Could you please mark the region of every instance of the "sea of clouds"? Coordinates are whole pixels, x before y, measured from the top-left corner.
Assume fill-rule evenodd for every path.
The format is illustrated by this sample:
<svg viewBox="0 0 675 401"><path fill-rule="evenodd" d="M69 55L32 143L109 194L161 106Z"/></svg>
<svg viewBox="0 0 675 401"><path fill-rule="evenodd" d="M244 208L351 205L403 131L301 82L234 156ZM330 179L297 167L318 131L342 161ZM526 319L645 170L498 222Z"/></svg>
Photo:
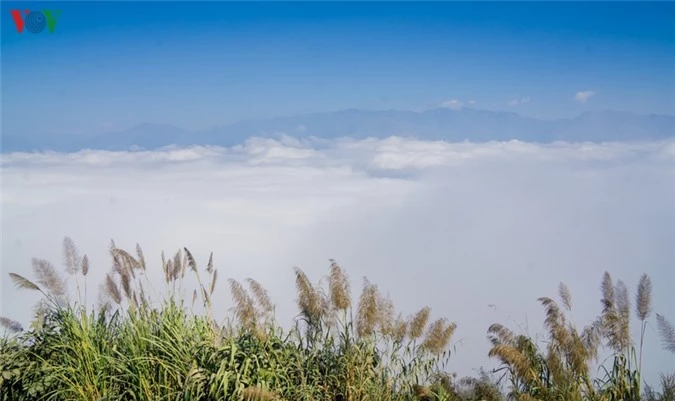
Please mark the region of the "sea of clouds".
<svg viewBox="0 0 675 401"><path fill-rule="evenodd" d="M293 266L301 267L315 282L328 272L329 258L335 258L350 274L355 298L365 276L393 299L398 309L407 315L427 304L435 317L447 317L459 325L453 341L457 349L449 368L462 374L475 374L474 368L495 366L487 357L486 329L495 321L532 334L542 331L543 315L537 297L556 296L559 282L565 282L572 291L575 322L581 327L601 310L599 285L605 269L628 284L632 296L641 273L649 273L654 283L654 310L675 322L675 141L632 143L558 143L545 145L521 142L457 143L422 141L394 137L382 140L300 140L282 136L278 139L251 138L243 145L230 148L204 146L116 152L85 150L75 153L14 153L1 155L2 191L2 292L0 314L27 324L38 294L15 289L7 274L12 271L32 278L31 257L47 259L62 267L62 238L69 235L91 260L88 303L97 302L94 293L111 265L107 250L111 238L123 249L132 250L137 242L143 247L156 288L161 288L160 251L170 255L187 246L203 268L212 250L220 278L215 300L217 313L225 314L231 306L226 278L241 280L251 276L264 285L277 305L277 318L287 326L296 313ZM648 380L675 364L674 357L660 350L653 317L647 330L645 374Z"/></svg>

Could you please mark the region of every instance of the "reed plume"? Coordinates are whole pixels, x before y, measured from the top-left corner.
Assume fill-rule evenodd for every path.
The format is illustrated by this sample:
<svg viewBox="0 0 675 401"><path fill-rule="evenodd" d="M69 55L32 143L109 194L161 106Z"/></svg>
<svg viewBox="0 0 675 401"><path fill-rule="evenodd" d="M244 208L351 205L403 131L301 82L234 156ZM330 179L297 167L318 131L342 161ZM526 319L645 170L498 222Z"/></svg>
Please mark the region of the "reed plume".
<svg viewBox="0 0 675 401"><path fill-rule="evenodd" d="M430 308L425 306L418 311L412 318L409 324L409 337L414 340L420 338L423 334L428 322L430 315Z"/></svg>
<svg viewBox="0 0 675 401"><path fill-rule="evenodd" d="M548 331L552 341L548 344L555 350L563 350L569 345L569 338L566 324L566 320L564 315L557 304L553 299L547 297L543 297L538 299L539 301L545 309L546 318L544 324Z"/></svg>
<svg viewBox="0 0 675 401"><path fill-rule="evenodd" d="M446 349L457 326L456 323L448 323L446 318L441 318L431 323L428 330L422 345L422 347L433 354L439 355Z"/></svg>
<svg viewBox="0 0 675 401"><path fill-rule="evenodd" d="M119 288L115 281L110 273L107 273L105 281L105 292L116 304L120 304L122 300L122 296Z"/></svg>
<svg viewBox="0 0 675 401"><path fill-rule="evenodd" d="M569 289L564 283L560 283L559 286L559 294L561 301L562 299L563 304L568 311L571 311L572 307L571 293L570 293Z"/></svg>
<svg viewBox="0 0 675 401"><path fill-rule="evenodd" d="M16 333L23 332L23 328L21 324L18 322L5 317L0 316L0 327L3 327L12 333Z"/></svg>
<svg viewBox="0 0 675 401"><path fill-rule="evenodd" d="M25 289L34 290L42 292L41 288L31 281L27 279L22 276L15 273L9 273L10 278L17 288Z"/></svg>
<svg viewBox="0 0 675 401"><path fill-rule="evenodd" d="M234 303L234 307L233 307L235 316L241 326L249 330L255 330L257 319L257 312L255 308L254 300L250 296L241 284L237 281L233 279L229 279L231 291Z"/></svg>
<svg viewBox="0 0 675 401"><path fill-rule="evenodd" d="M210 287L210 294L211 296L214 292L217 280L218 274L218 270L216 269L217 270L212 270L211 282Z"/></svg>
<svg viewBox="0 0 675 401"><path fill-rule="evenodd" d="M173 260L173 264L172 281L176 281L178 278L182 278L184 275L185 268L184 267L183 259L181 253L179 249L174 256Z"/></svg>
<svg viewBox="0 0 675 401"><path fill-rule="evenodd" d="M296 287L298 295L297 301L301 314L310 326L316 326L326 314L325 304L322 299L321 293L311 283L309 279L303 271L296 267L294 269L296 276Z"/></svg>
<svg viewBox="0 0 675 401"><path fill-rule="evenodd" d="M166 257L164 251L161 251L161 259L162 269L164 273L165 282L168 284L171 280L171 276L172 270L170 273L170 266L168 261L167 263Z"/></svg>
<svg viewBox="0 0 675 401"><path fill-rule="evenodd" d="M623 351L627 351L631 345L630 324L630 315L631 307L628 289L624 282L619 279L616 286L616 301L619 318L619 337L621 340L621 346Z"/></svg>
<svg viewBox="0 0 675 401"><path fill-rule="evenodd" d="M351 305L351 301L350 286L348 278L344 271L335 261L331 259L329 282L329 289L332 305L335 310L347 310Z"/></svg>
<svg viewBox="0 0 675 401"><path fill-rule="evenodd" d="M392 335L394 341L398 342L402 342L405 338L408 332L408 321L400 314L394 322L391 335Z"/></svg>
<svg viewBox="0 0 675 401"><path fill-rule="evenodd" d="M195 259L191 253L188 249L184 247L183 249L185 253L185 258L186 256L188 266L193 272L197 272L197 264Z"/></svg>
<svg viewBox="0 0 675 401"><path fill-rule="evenodd" d="M63 255L67 273L72 275L80 272L81 263L77 248L73 240L69 237L65 237L63 241Z"/></svg>
<svg viewBox="0 0 675 401"><path fill-rule="evenodd" d="M515 344L514 333L508 328L500 324L496 323L491 325L488 329L488 338L492 345L503 344Z"/></svg>
<svg viewBox="0 0 675 401"><path fill-rule="evenodd" d="M643 274L640 279L636 296L636 314L641 323L640 326L640 335L639 368L641 371L645 331L646 330L647 320L651 314L652 283L649 277L645 274Z"/></svg>
<svg viewBox="0 0 675 401"><path fill-rule="evenodd" d="M213 252L211 252L209 258L207 265L207 269L206 269L208 273L212 273L213 271Z"/></svg>
<svg viewBox="0 0 675 401"><path fill-rule="evenodd" d="M258 282L252 278L247 278L246 281L253 295L254 299L257 304L261 309L264 314L271 314L274 310L274 305L271 301L268 294L267 290Z"/></svg>
<svg viewBox="0 0 675 401"><path fill-rule="evenodd" d="M395 310L393 302L390 297L379 296L377 303L378 326L379 326L381 334L389 337L393 336L394 331L396 322L395 314Z"/></svg>
<svg viewBox="0 0 675 401"><path fill-rule="evenodd" d="M629 324L629 309L630 307L626 287L621 281L615 286L609 273L604 272L601 288L602 292L602 297L601 301L603 308L601 316L604 334L607 339L607 345L616 352L625 352L628 348L630 344L630 337L628 328Z"/></svg>
<svg viewBox="0 0 675 401"><path fill-rule="evenodd" d="M645 321L650 316L652 309L651 310L652 296L652 286L651 279L645 274L643 274L640 279L638 286L638 289L636 297L636 313L640 321Z"/></svg>
<svg viewBox="0 0 675 401"><path fill-rule="evenodd" d="M662 343L664 349L670 352L675 353L675 326L671 323L663 316L659 314L656 314L658 330L661 337Z"/></svg>
<svg viewBox="0 0 675 401"><path fill-rule="evenodd" d="M144 254L142 248L137 242L136 247L136 254L138 259L138 265L141 270L146 270L146 266Z"/></svg>
<svg viewBox="0 0 675 401"><path fill-rule="evenodd" d="M601 320L597 320L592 323L584 328L581 335L581 340L584 346L588 352L590 360L596 360L598 355L598 349L601 343L602 339L602 324Z"/></svg>
<svg viewBox="0 0 675 401"><path fill-rule="evenodd" d="M379 294L377 287L364 278L363 289L359 301L358 306L356 327L357 331L357 335L361 338L369 336L373 334L378 323L379 315L379 310L378 306Z"/></svg>
<svg viewBox="0 0 675 401"><path fill-rule="evenodd" d="M32 261L32 265L34 272L38 278L37 282L44 288L59 302L65 302L67 297L66 290L66 286L65 282L50 262L41 259L33 258Z"/></svg>
<svg viewBox="0 0 675 401"><path fill-rule="evenodd" d="M494 324L487 330L490 336L490 340L493 344L488 354L489 357L498 359L512 370L512 375L516 378L527 382L536 380L536 372L532 367L532 360L524 353L524 348L528 340L522 336L514 336L510 334L507 336L503 336L508 329L498 324Z"/></svg>
<svg viewBox="0 0 675 401"><path fill-rule="evenodd" d="M87 276L90 267L89 262L88 256L86 255L84 255L83 259L82 257L81 269L83 276Z"/></svg>
<svg viewBox="0 0 675 401"><path fill-rule="evenodd" d="M123 272L120 276L122 289L123 289L124 296L125 294L127 300L132 300L133 296L131 285L131 278L129 273L127 270L123 270Z"/></svg>

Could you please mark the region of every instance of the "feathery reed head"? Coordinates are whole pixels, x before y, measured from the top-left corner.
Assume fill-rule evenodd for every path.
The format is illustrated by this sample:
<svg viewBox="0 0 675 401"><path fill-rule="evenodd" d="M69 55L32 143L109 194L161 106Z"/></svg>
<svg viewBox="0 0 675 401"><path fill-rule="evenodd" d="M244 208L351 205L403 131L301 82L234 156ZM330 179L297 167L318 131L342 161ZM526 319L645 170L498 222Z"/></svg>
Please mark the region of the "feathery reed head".
<svg viewBox="0 0 675 401"><path fill-rule="evenodd" d="M73 240L69 237L65 237L63 241L63 251L64 261L66 268L67 274L74 274L79 272L81 263L77 248Z"/></svg>
<svg viewBox="0 0 675 401"><path fill-rule="evenodd" d="M423 348L434 354L441 354L446 348L457 326L455 323L447 323L447 319L441 318L431 323L428 330L422 345Z"/></svg>
<svg viewBox="0 0 675 401"><path fill-rule="evenodd" d="M131 285L131 278L129 272L125 269L121 275L120 274L121 284L122 288L125 296L126 296L127 300L131 300L133 296Z"/></svg>
<svg viewBox="0 0 675 401"><path fill-rule="evenodd" d="M174 256L173 261L173 266L172 281L174 281L178 279L183 273L185 269L184 268L183 260L182 255L180 250L179 249Z"/></svg>
<svg viewBox="0 0 675 401"><path fill-rule="evenodd" d="M87 255L84 255L83 259L82 257L81 269L83 276L87 276L87 273L88 275L90 265L89 264L89 260Z"/></svg>
<svg viewBox="0 0 675 401"><path fill-rule="evenodd" d="M630 326L630 311L631 309L629 293L627 287L623 281L619 280L616 285L615 290L616 302L617 310L619 318L615 333L614 334L618 342L619 348L621 350L627 350L631 343Z"/></svg>
<svg viewBox="0 0 675 401"><path fill-rule="evenodd" d="M118 286L115 281L112 275L108 273L105 280L105 292L116 304L120 304L122 300L122 296Z"/></svg>
<svg viewBox="0 0 675 401"><path fill-rule="evenodd" d="M598 353L598 349L601 343L602 327L602 323L601 319L596 320L596 321L584 328L581 335L581 340L585 347L587 351L589 360L593 360L597 359Z"/></svg>
<svg viewBox="0 0 675 401"><path fill-rule="evenodd" d="M301 312L301 313L310 324L318 323L324 316L326 311L325 306L320 293L311 283L305 273L300 269L296 267L294 270L296 275L296 287L298 294L298 306Z"/></svg>
<svg viewBox="0 0 675 401"><path fill-rule="evenodd" d="M614 313L615 309L615 302L614 285L611 276L609 272L605 271L602 282L601 286L602 296L603 314Z"/></svg>
<svg viewBox="0 0 675 401"><path fill-rule="evenodd" d="M41 291L40 287L35 284L31 281L27 279L22 276L15 273L9 273L10 278L17 288L26 289L32 290Z"/></svg>
<svg viewBox="0 0 675 401"><path fill-rule="evenodd" d="M267 290L258 282L252 278L247 278L246 281L250 289L257 304L261 309L264 314L271 314L274 310L274 305L271 301L268 294Z"/></svg>
<svg viewBox="0 0 675 401"><path fill-rule="evenodd" d="M420 338L423 334L428 322L430 315L430 307L425 306L416 313L412 318L409 324L409 337L412 339L416 339Z"/></svg>
<svg viewBox="0 0 675 401"><path fill-rule="evenodd" d="M343 269L333 260L331 259L329 282L329 288L332 305L335 310L347 310L351 305L351 298L349 281L347 276Z"/></svg>
<svg viewBox="0 0 675 401"><path fill-rule="evenodd" d="M394 333L396 321L395 314L395 310L393 302L390 297L379 296L379 298L377 301L377 308L378 324L382 335L391 337Z"/></svg>
<svg viewBox="0 0 675 401"><path fill-rule="evenodd" d="M572 307L571 293L570 293L569 289L564 283L560 283L559 286L559 294L561 301L562 299L563 304L568 311L571 311Z"/></svg>
<svg viewBox="0 0 675 401"><path fill-rule="evenodd" d="M37 282L52 295L59 300L64 300L66 296L66 286L65 282L50 262L42 259L32 258L32 265L34 272L38 278Z"/></svg>
<svg viewBox="0 0 675 401"><path fill-rule="evenodd" d="M513 369L516 376L522 379L529 380L533 379L533 374L536 374L534 369L531 370L532 362L521 348L521 346L526 344L518 344L518 340L515 345L503 344L496 344L489 351L488 356L492 358L496 358Z"/></svg>
<svg viewBox="0 0 675 401"><path fill-rule="evenodd" d="M211 273L213 270L213 252L211 252L209 258L207 265L207 269L206 269L208 273Z"/></svg>
<svg viewBox="0 0 675 401"><path fill-rule="evenodd" d="M640 279L637 292L636 299L636 313L640 321L644 321L650 316L651 312L652 286L651 280L647 274L643 274Z"/></svg>
<svg viewBox="0 0 675 401"><path fill-rule="evenodd" d="M658 330L661 337L662 343L664 349L675 354L675 326L671 323L663 316L659 314L656 314Z"/></svg>
<svg viewBox="0 0 675 401"><path fill-rule="evenodd" d="M146 266L144 254L142 248L137 242L136 247L136 253L138 260L138 267L142 270L146 270Z"/></svg>
<svg viewBox="0 0 675 401"><path fill-rule="evenodd" d="M23 329L22 325L18 322L5 317L0 316L0 327L3 327L12 333L18 333L23 331Z"/></svg>
<svg viewBox="0 0 675 401"><path fill-rule="evenodd" d="M515 337L512 331L508 328L500 324L496 323L491 325L488 329L488 337L490 341L493 345L502 344L515 344Z"/></svg>
<svg viewBox="0 0 675 401"><path fill-rule="evenodd" d="M244 328L251 330L255 328L257 319L257 312L255 308L254 302L242 285L237 281L233 279L229 279L231 291L234 303L234 313L240 325Z"/></svg>
<svg viewBox="0 0 675 401"><path fill-rule="evenodd" d="M377 324L379 320L379 310L378 306L379 294L377 287L364 278L363 290L359 300L356 326L358 337L367 337L374 333Z"/></svg>
<svg viewBox="0 0 675 401"><path fill-rule="evenodd" d="M544 306L546 315L545 321L545 325L548 330L551 341L550 346L566 350L569 344L569 333L567 329L565 315L558 305L553 299L547 297L539 298L540 303Z"/></svg>
<svg viewBox="0 0 675 401"><path fill-rule="evenodd" d="M408 322L403 316L399 314L393 325L391 334L394 341L398 342L402 342L405 338L408 332Z"/></svg>
<svg viewBox="0 0 675 401"><path fill-rule="evenodd" d="M184 250L187 261L188 266L193 272L197 272L197 266L196 261L191 253L188 249L184 247L183 250Z"/></svg>
<svg viewBox="0 0 675 401"><path fill-rule="evenodd" d="M216 268L214 271L213 269L211 275L212 273L210 288L210 294L211 296L214 292L218 276L218 271Z"/></svg>
<svg viewBox="0 0 675 401"><path fill-rule="evenodd" d="M618 352L622 352L626 350L630 342L630 337L628 328L630 315L630 307L627 290L624 283L619 281L615 286L609 273L605 271L601 287L602 293L602 301L603 308L601 316L604 335L607 339L607 345L612 349Z"/></svg>

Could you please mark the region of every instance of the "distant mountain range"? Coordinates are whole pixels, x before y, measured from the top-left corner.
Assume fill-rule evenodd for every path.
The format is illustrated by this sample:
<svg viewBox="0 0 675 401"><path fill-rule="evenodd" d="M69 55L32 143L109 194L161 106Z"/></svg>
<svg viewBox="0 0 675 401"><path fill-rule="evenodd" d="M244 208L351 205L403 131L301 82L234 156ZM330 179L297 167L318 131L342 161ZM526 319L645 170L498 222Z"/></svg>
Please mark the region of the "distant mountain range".
<svg viewBox="0 0 675 401"><path fill-rule="evenodd" d="M675 115L644 115L615 111L586 112L572 119L544 120L526 117L513 113L467 109L455 110L440 108L421 112L391 110L387 111L349 110L259 120L243 121L202 131L191 131L168 125L145 123L126 130L77 139L60 136L49 136L30 138L12 136L10 132L2 136L2 152L55 150L69 152L83 149L124 150L134 147L153 149L169 145L213 145L230 146L242 143L251 136L276 137L281 134L297 137L316 137L328 139L343 137L362 138L371 137L382 138L394 135L429 140L464 141L482 142L494 140L517 140L542 143L558 141L589 141L593 142L612 141L656 140L675 137Z"/></svg>

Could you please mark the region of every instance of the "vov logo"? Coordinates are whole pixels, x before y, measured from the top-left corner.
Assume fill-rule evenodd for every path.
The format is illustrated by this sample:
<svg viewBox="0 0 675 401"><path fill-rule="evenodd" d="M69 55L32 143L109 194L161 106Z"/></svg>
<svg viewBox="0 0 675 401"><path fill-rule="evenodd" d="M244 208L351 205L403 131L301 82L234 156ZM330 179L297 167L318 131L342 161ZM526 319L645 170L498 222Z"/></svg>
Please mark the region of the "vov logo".
<svg viewBox="0 0 675 401"><path fill-rule="evenodd" d="M21 10L10 10L12 16L18 33L21 34L25 28L29 32L36 34L43 32L46 26L52 34L54 32L58 18L62 10L49 10L33 11L25 9L22 16Z"/></svg>

